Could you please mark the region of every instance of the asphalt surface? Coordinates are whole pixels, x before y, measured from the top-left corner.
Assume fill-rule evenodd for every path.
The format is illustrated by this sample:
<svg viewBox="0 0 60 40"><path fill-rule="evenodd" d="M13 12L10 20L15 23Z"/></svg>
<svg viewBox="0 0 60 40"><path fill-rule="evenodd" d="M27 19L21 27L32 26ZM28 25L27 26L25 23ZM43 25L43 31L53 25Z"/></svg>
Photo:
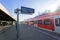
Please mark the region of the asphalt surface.
<svg viewBox="0 0 60 40"><path fill-rule="evenodd" d="M17 40L16 34L16 30L15 26L12 26L8 29L0 32L0 40Z"/></svg>
<svg viewBox="0 0 60 40"><path fill-rule="evenodd" d="M40 29L35 28L25 24L20 24L18 28L19 30L19 40L57 40L59 39L55 39L55 38L48 35L44 33L43 34L43 30L41 33ZM0 40L17 40L16 33L16 27L15 26L13 27L12 25L12 27L7 30L7 31L0 33ZM36 31L36 29L37 29L37 30Z"/></svg>

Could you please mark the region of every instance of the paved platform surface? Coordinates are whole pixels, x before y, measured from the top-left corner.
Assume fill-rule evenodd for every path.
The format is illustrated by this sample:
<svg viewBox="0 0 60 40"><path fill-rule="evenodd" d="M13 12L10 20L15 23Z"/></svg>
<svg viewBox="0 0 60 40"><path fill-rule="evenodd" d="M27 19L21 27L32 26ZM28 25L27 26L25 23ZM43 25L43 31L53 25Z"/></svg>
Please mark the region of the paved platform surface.
<svg viewBox="0 0 60 40"><path fill-rule="evenodd" d="M17 40L16 37L16 30L15 26L11 26L8 30L1 31L0 34L0 40Z"/></svg>
<svg viewBox="0 0 60 40"><path fill-rule="evenodd" d="M48 35L49 34L44 33L44 29L41 33L41 30L30 26L25 24L20 24L18 28L19 30L19 39L18 40L60 40L60 39L57 39ZM14 26L13 28L13 26L6 31L2 33L0 33L0 40L17 40L16 34L16 27Z"/></svg>

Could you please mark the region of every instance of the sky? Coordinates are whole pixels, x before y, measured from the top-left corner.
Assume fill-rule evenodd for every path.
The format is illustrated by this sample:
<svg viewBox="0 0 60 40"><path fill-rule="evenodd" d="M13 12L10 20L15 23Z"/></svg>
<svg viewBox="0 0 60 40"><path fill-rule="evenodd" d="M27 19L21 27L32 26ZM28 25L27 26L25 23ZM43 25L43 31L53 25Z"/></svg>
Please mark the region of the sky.
<svg viewBox="0 0 60 40"><path fill-rule="evenodd" d="M31 15L21 14L19 16L19 21L22 21L29 18L32 18L38 15L42 14L42 12L44 12L46 10L51 10L49 11L54 12L57 8L58 7L60 6L60 0L0 0L0 3L2 3L6 9L10 12L12 16L16 19L16 14L14 13L14 9L19 8L21 8L21 6L27 7L35 9L35 13Z"/></svg>

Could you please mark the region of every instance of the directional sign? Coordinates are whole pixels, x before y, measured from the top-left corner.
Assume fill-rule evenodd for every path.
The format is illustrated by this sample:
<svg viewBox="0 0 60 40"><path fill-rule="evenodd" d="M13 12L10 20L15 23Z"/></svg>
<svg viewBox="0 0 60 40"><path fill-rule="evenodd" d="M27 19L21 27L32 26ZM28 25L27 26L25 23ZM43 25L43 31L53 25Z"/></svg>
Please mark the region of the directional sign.
<svg viewBox="0 0 60 40"><path fill-rule="evenodd" d="M34 13L34 9L32 8L25 7L21 7L21 13L24 14L33 14Z"/></svg>

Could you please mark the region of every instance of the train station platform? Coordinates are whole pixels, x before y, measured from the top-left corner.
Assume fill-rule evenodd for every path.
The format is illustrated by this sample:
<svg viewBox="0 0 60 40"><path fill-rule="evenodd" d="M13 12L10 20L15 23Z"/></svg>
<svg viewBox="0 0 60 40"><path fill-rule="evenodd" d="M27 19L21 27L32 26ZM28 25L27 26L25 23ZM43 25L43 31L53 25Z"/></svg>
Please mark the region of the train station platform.
<svg viewBox="0 0 60 40"><path fill-rule="evenodd" d="M52 34L52 32L50 33L40 29L34 27L32 27L26 24L19 24L18 31L19 31L19 39L18 40L60 40L60 36L58 37L56 35L58 35L58 34L55 34L55 36L53 36L54 34ZM16 31L16 25L15 26L11 26L8 30L3 33L0 34L0 40L17 40L16 34L17 34L17 31ZM48 33L48 34L47 33ZM52 35L52 36L51 35ZM53 36L53 37L52 36Z"/></svg>
<svg viewBox="0 0 60 40"><path fill-rule="evenodd" d="M5 31L13 25L6 25L4 26L0 26L0 33Z"/></svg>

